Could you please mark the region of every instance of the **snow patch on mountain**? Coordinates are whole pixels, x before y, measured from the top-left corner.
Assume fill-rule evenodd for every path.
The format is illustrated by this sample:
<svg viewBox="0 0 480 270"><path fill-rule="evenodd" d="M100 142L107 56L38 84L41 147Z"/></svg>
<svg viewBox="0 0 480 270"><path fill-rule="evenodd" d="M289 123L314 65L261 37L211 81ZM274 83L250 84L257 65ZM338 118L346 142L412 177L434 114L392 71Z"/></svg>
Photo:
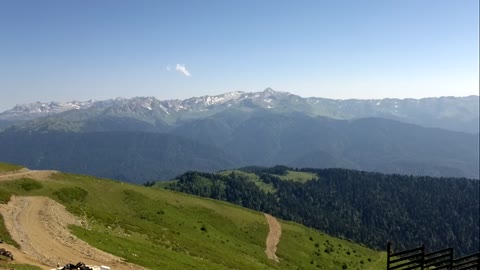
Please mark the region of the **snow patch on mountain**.
<svg viewBox="0 0 480 270"><path fill-rule="evenodd" d="M86 109L91 107L96 101L94 100L89 100L87 101L82 101L60 102L52 102L46 103L38 102L27 104L21 104L17 105L13 108L2 113L0 113L0 119L25 119L27 120L43 116L61 113L66 111L75 110Z"/></svg>
<svg viewBox="0 0 480 270"><path fill-rule="evenodd" d="M88 100L90 101L52 102L46 103L38 102L27 104L19 105L0 114L0 119L9 122L20 122L70 111L82 111L78 119L86 117L102 115L129 117L152 123L159 121L174 123L180 119L186 119L206 117L219 113L225 110L236 110L253 112L259 109L270 110L279 113L304 113L308 115L330 117L338 119L347 119L369 117L392 117L398 120L404 119L417 124L416 115L422 112L436 123L442 122L438 119L460 117L466 124L478 119L478 96L458 98L448 97L417 99L370 99L366 100L352 99L342 100L313 97L305 98L286 92L281 92L268 88L260 92L250 92L234 91L218 95L194 97L186 99L161 100L151 97L118 98L100 101ZM461 130L472 130L463 127ZM448 104L448 110L444 109Z"/></svg>

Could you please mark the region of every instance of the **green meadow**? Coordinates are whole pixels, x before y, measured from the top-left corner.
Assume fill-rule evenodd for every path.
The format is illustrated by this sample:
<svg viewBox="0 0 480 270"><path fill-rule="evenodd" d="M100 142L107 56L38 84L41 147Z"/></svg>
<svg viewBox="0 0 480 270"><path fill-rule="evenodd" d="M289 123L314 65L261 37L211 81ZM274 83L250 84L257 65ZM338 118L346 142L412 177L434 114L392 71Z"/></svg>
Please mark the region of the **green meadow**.
<svg viewBox="0 0 480 270"><path fill-rule="evenodd" d="M47 196L65 205L69 211L86 220L88 224L83 227L72 226L71 230L78 237L98 248L150 269L382 269L386 261L385 253L372 250L360 245L326 235L320 232L294 223L280 221L282 226L282 234L277 253L280 258L279 264L266 258L265 251L265 242L269 229L263 214L228 203L161 189L139 186L87 176L60 173L53 175L49 181L37 181L33 179L22 179L0 182L0 203L7 203L10 195L35 196ZM14 244L4 227L0 225L0 237L6 241ZM16 266L12 269L36 269L34 268L22 268Z"/></svg>
<svg viewBox="0 0 480 270"><path fill-rule="evenodd" d="M285 180L292 181L304 183L313 179L317 179L318 178L315 174L307 172L302 172L292 171L288 170L286 175L275 175L278 176L280 179Z"/></svg>
<svg viewBox="0 0 480 270"><path fill-rule="evenodd" d="M3 173L9 172L22 169L24 167L17 165L5 163L0 163L0 174Z"/></svg>

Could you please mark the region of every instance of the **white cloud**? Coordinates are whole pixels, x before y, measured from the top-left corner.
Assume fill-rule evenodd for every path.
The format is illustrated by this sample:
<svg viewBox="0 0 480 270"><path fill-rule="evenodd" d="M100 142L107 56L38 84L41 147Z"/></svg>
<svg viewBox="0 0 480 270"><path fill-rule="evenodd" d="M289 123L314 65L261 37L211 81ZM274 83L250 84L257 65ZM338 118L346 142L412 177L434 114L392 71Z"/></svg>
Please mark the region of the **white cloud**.
<svg viewBox="0 0 480 270"><path fill-rule="evenodd" d="M186 69L185 65L181 64L176 64L175 70L178 72L179 72L188 77L192 76L191 75L191 73Z"/></svg>

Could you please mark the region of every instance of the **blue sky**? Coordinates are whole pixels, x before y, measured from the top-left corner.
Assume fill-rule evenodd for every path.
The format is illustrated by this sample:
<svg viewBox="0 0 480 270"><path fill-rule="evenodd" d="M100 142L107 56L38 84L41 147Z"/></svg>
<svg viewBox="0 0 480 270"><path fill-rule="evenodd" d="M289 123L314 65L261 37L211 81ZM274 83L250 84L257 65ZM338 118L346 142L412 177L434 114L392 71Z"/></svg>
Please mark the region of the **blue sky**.
<svg viewBox="0 0 480 270"><path fill-rule="evenodd" d="M0 5L0 111L21 103L56 100L60 101L142 96L154 96L161 99L181 98L234 91L260 91L267 87L300 95L336 98L362 98L452 96L478 95L479 79L479 0L342 0L284 1L262 0L173 0L169 1L115 0L66 0L48 1L1 0Z"/></svg>

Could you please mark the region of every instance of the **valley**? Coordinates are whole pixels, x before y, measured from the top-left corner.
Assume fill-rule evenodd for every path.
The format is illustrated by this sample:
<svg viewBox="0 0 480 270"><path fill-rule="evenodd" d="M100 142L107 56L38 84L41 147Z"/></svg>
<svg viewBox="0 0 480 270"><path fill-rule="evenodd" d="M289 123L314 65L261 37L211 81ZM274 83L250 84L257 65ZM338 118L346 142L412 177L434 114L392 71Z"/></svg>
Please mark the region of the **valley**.
<svg viewBox="0 0 480 270"><path fill-rule="evenodd" d="M453 177L479 178L479 144L478 135L422 127L383 119L337 120L296 115L266 114L251 115L246 119L238 119L220 115L204 120L189 122L171 131L161 133L137 130L89 132L56 131L51 129L27 130L6 130L0 133L0 160L23 165L33 169L52 169L74 173L80 173L116 179L133 183L170 179L189 170L212 172L252 165L263 166L285 165L293 167L332 168L345 168L388 173ZM124 129L128 122L118 119Z"/></svg>

